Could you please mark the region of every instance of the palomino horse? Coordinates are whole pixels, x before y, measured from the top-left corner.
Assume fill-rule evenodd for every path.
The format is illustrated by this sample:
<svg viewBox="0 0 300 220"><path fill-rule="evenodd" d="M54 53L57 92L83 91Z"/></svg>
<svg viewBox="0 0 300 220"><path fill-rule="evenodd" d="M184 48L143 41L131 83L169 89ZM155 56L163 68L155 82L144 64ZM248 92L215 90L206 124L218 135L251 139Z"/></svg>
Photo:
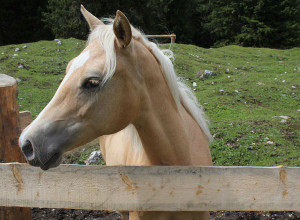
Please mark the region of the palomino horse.
<svg viewBox="0 0 300 220"><path fill-rule="evenodd" d="M82 12L88 23L92 32L89 36L87 47L76 58L69 62L66 71L66 75L52 99L39 115L22 133L19 140L19 144L29 164L40 167L44 170L57 166L61 163L62 153L82 145L100 136L100 145L107 165L212 165L211 157L208 142L211 136L201 108L189 88L177 79L171 61L155 44L150 42L137 30L131 26L125 15L118 11L112 23L106 25L82 7ZM209 219L209 212L129 212L129 219Z"/></svg>

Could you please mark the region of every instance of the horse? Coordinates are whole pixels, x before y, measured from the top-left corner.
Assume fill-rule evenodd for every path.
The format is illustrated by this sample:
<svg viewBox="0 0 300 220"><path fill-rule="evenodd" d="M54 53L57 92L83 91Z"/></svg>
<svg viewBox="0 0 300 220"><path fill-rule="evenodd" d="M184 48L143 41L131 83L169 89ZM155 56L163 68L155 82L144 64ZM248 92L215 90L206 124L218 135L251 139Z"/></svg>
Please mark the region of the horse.
<svg viewBox="0 0 300 220"><path fill-rule="evenodd" d="M138 30L132 26L125 15L118 10L114 19L108 20L104 23L81 6L81 11L91 29L85 49L75 58L68 63L65 76L54 96L33 122L20 135L19 144L29 164L46 170L60 165L63 153L99 138L102 153L107 165L131 165L137 166L170 165L199 165L212 166L212 161L209 146L211 136L208 126L208 122L201 107L191 89L178 79L169 56L155 44L151 42ZM209 219L209 212L136 212L130 211L128 219Z"/></svg>

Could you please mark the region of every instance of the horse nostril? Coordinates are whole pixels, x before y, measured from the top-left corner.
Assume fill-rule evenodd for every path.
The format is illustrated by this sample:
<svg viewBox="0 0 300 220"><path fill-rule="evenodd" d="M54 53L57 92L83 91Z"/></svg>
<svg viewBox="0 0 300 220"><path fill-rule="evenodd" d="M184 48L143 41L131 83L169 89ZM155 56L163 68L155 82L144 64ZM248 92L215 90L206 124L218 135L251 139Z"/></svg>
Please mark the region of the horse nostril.
<svg viewBox="0 0 300 220"><path fill-rule="evenodd" d="M32 156L33 158L34 153L32 145L30 141L28 140L23 144L22 149L22 150L25 156L28 160L33 159Z"/></svg>

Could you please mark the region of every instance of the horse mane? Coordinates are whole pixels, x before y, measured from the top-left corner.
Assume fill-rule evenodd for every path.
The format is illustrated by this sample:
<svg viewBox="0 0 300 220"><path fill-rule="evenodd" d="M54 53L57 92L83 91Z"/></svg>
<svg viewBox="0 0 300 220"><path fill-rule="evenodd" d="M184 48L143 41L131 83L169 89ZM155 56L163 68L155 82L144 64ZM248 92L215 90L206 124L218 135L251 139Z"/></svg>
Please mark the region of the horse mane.
<svg viewBox="0 0 300 220"><path fill-rule="evenodd" d="M205 116L204 112L196 97L193 93L191 89L178 78L175 72L171 59L175 59L172 50L162 50L155 44L147 39L142 32L131 26L133 38L137 40L143 44L147 48L148 48L158 61L165 79L172 95L178 107L182 104L184 107L192 116L198 124L206 136L209 141L211 141L212 137L208 127L208 121ZM115 71L116 67L116 55L114 45L115 40L115 36L113 30L113 19L102 19L107 25L98 25L90 34L88 38L87 44L90 44L93 40L97 39L103 48L106 54L106 61L105 70L106 74L103 80L103 84L112 77ZM126 134L131 136L132 145L138 147L136 148L142 149L142 144L139 137L138 133L134 126L131 124L124 129Z"/></svg>

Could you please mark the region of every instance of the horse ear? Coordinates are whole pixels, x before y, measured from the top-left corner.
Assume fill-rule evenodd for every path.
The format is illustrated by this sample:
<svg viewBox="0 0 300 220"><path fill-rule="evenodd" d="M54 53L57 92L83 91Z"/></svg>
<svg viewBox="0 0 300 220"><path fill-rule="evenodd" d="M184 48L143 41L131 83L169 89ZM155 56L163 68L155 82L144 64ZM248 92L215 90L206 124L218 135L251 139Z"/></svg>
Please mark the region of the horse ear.
<svg viewBox="0 0 300 220"><path fill-rule="evenodd" d="M85 9L83 5L81 5L81 11L83 15L88 23L91 30L91 31L94 30L97 25L104 25L104 23Z"/></svg>
<svg viewBox="0 0 300 220"><path fill-rule="evenodd" d="M132 33L130 24L127 18L121 11L117 10L115 20L114 18L113 29L114 33L117 38L117 42L119 46L124 48L128 46L131 41L132 37Z"/></svg>

